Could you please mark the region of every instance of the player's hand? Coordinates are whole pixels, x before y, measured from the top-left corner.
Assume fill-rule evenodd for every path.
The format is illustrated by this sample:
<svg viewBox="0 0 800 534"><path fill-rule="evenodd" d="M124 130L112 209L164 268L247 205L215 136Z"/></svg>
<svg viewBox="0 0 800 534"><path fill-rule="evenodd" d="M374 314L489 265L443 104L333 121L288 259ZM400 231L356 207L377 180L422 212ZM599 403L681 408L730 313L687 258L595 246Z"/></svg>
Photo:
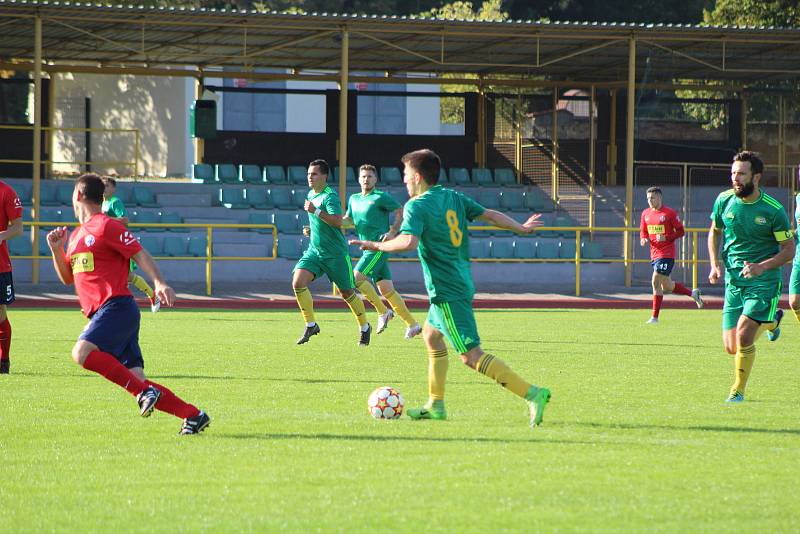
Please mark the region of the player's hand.
<svg viewBox="0 0 800 534"><path fill-rule="evenodd" d="M161 283L154 283L154 294L158 297L162 304L168 307L172 307L175 303L176 297L175 291L168 285Z"/></svg>
<svg viewBox="0 0 800 534"><path fill-rule="evenodd" d="M532 215L521 225L524 233L529 234L534 232L536 228L544 225L544 223L541 219L541 214L536 213Z"/></svg>
<svg viewBox="0 0 800 534"><path fill-rule="evenodd" d="M759 264L753 264L745 261L745 265L741 271L739 275L747 279L758 277L764 272L764 268Z"/></svg>
<svg viewBox="0 0 800 534"><path fill-rule="evenodd" d="M347 242L351 245L356 245L362 250L374 251L378 251L378 243L371 241L351 240Z"/></svg>
<svg viewBox="0 0 800 534"><path fill-rule="evenodd" d="M719 281L722 276L722 271L718 265L712 263L709 274L708 279L711 284L715 284Z"/></svg>
<svg viewBox="0 0 800 534"><path fill-rule="evenodd" d="M307 199L304 203L304 210L310 213L314 213L315 212L317 208L315 207L313 203L308 200Z"/></svg>
<svg viewBox="0 0 800 534"><path fill-rule="evenodd" d="M640 246L645 246L648 242L649 240L646 238L640 238Z"/></svg>
<svg viewBox="0 0 800 534"><path fill-rule="evenodd" d="M310 237L310 227L308 226L303 226L302 231L302 235L305 237Z"/></svg>
<svg viewBox="0 0 800 534"><path fill-rule="evenodd" d="M48 232L47 237L48 246L50 247L51 251L57 249L63 251L64 247L64 242L68 233L67 227L58 227Z"/></svg>

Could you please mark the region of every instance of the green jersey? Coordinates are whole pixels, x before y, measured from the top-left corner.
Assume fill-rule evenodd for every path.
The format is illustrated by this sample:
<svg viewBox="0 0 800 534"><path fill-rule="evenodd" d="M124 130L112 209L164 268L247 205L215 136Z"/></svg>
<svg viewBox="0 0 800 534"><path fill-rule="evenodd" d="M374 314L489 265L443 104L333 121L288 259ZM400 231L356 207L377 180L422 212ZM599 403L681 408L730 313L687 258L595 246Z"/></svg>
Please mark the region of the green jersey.
<svg viewBox="0 0 800 534"><path fill-rule="evenodd" d="M405 206L404 217L400 232L417 236L419 240L418 251L423 271L426 288L431 302L438 303L472 298L474 294L474 287L471 274L468 235L468 222L482 215L485 209L471 198L459 192L436 185L423 194L408 201Z"/></svg>
<svg viewBox="0 0 800 534"><path fill-rule="evenodd" d="M339 228L333 227L321 220L319 216L309 213L310 239L309 249L313 251L321 258L338 257L342 255L349 255L349 249L344 236ZM316 193L312 188L307 195L307 199L317 208L331 215L342 215L341 203L337 194L330 186L326 186L321 192Z"/></svg>
<svg viewBox="0 0 800 534"><path fill-rule="evenodd" d="M755 202L745 202L734 194L735 190L731 189L720 194L716 199L711 217L715 228L722 230L723 236L722 257L726 271L726 282L732 282L739 286L748 286L779 282L782 278L781 267L766 271L758 277L748 279L739 276L745 262L756 263L776 255L780 251L779 243L792 238L794 234L783 206L776 200L762 191L760 196Z"/></svg>
<svg viewBox="0 0 800 534"><path fill-rule="evenodd" d="M103 200L101 209L103 213L110 217L115 218L127 217L127 212L123 203L117 196L112 196L111 198Z"/></svg>
<svg viewBox="0 0 800 534"><path fill-rule="evenodd" d="M391 195L385 192L374 189L369 194L357 193L349 197L346 216L352 220L360 240L375 241L380 241L383 235L389 231L389 215L401 206Z"/></svg>
<svg viewBox="0 0 800 534"><path fill-rule="evenodd" d="M794 214L795 220L795 232L796 234L799 227L800 229L800 192L795 198L796 206ZM800 246L796 247L796 251L793 263L796 265L800 266Z"/></svg>

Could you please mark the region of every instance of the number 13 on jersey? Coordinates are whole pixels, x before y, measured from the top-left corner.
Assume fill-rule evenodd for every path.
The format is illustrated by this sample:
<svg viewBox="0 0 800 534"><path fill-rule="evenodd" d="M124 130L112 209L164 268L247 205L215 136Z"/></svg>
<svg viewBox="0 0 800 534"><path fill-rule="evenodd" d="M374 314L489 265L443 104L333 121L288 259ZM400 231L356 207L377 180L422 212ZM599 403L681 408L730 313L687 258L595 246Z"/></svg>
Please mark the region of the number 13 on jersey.
<svg viewBox="0 0 800 534"><path fill-rule="evenodd" d="M459 247L463 240L463 232L460 227L458 217L455 211L450 209L446 211L446 221L450 231L450 239L454 247Z"/></svg>

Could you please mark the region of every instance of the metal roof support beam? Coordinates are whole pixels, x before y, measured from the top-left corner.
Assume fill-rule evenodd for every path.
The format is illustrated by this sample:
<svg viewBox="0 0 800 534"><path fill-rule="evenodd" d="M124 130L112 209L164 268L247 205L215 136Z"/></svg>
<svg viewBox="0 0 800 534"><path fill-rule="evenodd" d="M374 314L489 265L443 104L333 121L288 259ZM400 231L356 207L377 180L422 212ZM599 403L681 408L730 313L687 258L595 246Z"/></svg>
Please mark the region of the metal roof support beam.
<svg viewBox="0 0 800 534"><path fill-rule="evenodd" d="M636 86L635 82L636 72L636 39L632 36L629 40L628 74L627 93L626 134L626 194L624 224L626 230L632 227L633 221L633 197L635 133L635 104ZM630 288L632 279L632 236L630 232L624 231L625 286Z"/></svg>
<svg viewBox="0 0 800 534"><path fill-rule="evenodd" d="M34 118L33 141L33 221L40 221L41 161L42 108L41 104L42 92L41 88L42 80L42 18L37 15L34 19L34 65ZM31 230L32 251L38 251L39 227L34 225ZM32 283L37 284L39 280L39 261L32 259Z"/></svg>
<svg viewBox="0 0 800 534"><path fill-rule="evenodd" d="M339 33L339 30L330 30L316 33L312 35L308 35L301 38L282 42L266 48L258 49L250 53L246 52L241 56L222 55L218 56L212 56L203 64L207 65L216 60L239 59L251 59L260 56L285 48L330 35Z"/></svg>
<svg viewBox="0 0 800 534"><path fill-rule="evenodd" d="M349 32L346 27L342 30L341 53L340 82L339 111L339 194L342 206L346 206L347 154L348 128L348 106L349 62Z"/></svg>

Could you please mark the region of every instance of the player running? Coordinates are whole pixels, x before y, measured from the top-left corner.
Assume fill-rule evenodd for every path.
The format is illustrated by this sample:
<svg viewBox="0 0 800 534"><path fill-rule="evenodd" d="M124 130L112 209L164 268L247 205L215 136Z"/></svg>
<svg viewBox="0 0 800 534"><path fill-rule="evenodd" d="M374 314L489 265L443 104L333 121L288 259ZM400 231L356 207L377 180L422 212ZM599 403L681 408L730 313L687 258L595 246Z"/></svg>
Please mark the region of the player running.
<svg viewBox="0 0 800 534"><path fill-rule="evenodd" d="M359 169L359 183L362 191L349 197L345 220L353 223L359 240L383 241L395 238L403 218L403 208L389 193L376 189L378 178L374 165L364 164ZM394 289L388 262L389 255L383 252L365 251L354 268L356 287L367 299L379 314L376 331L376 335L382 333L396 312L406 324L405 339L411 339L421 332L422 328L412 316L400 294ZM389 303L394 311L387 308L374 288L370 279L374 280L381 294ZM394 222L390 228L389 221L390 214L394 214Z"/></svg>
<svg viewBox="0 0 800 534"><path fill-rule="evenodd" d="M790 281L789 296L789 304L797 320L800 321L800 247L796 247L796 250L792 266ZM800 193L798 193L795 199L795 210L794 214L795 220L795 233L800 227ZM800 182L800 167L798 167L798 182Z"/></svg>
<svg viewBox="0 0 800 534"><path fill-rule="evenodd" d="M745 388L756 356L755 343L762 332L767 331L770 341L776 341L780 334L779 326L783 313L778 307L782 286L782 265L790 261L795 253L794 234L783 206L776 200L759 189L759 184L763 170L763 163L753 152L744 151L735 155L731 170L732 189L721 193L716 199L711 216L712 222L708 236L708 247L711 266L708 280L715 285L722 275L719 251L719 241L722 236L722 258L725 268L725 301L723 311L723 343L726 351L735 356L735 380L726 402L736 403L744 401Z"/></svg>
<svg viewBox="0 0 800 534"><path fill-rule="evenodd" d="M674 293L691 297L695 302L698 308L704 308L700 290L696 288L691 291L682 284L671 280L670 275L673 269L676 255L675 250L675 241L683 236L685 232L679 217L675 211L663 204L663 198L661 189L657 187L649 187L646 193L649 206L641 213L640 228L640 245L644 246L649 243L650 247L651 264L653 271L651 282L653 291L652 315L646 323L651 324L657 324L664 294Z"/></svg>
<svg viewBox="0 0 800 534"><path fill-rule="evenodd" d="M4 182L0 180L0 374L10 374L10 350L12 334L12 329L7 314L7 306L14 302L15 297L12 273L12 268L7 241L23 233L23 210L21 202L14 190Z"/></svg>
<svg viewBox="0 0 800 534"><path fill-rule="evenodd" d="M370 344L371 327L367 321L364 304L354 290L355 284L347 243L341 231L343 223L342 207L338 195L326 182L329 174L329 167L326 161L318 159L309 163L307 176L310 189L303 207L308 212L310 240L309 246L294 268L292 283L294 293L302 315L306 323L305 331L296 343L301 344L308 342L311 337L320 333L320 328L315 319L312 296L308 286L314 279L324 273L338 288L342 297L356 318L360 329L359 346L366 346Z"/></svg>
<svg viewBox="0 0 800 534"><path fill-rule="evenodd" d="M104 188L101 178L94 174L83 174L76 182L72 200L75 215L80 224L68 237L67 227L59 227L48 233L47 239L56 273L65 286L74 283L82 311L90 320L71 351L73 360L86 369L97 373L123 388L136 397L141 417L148 417L154 408L184 419L179 434L198 434L210 424L210 418L206 413L185 402L164 386L146 379L143 368L144 364L138 341L140 322L140 313L127 284L130 260L135 259L145 273L153 280L156 293L167 306L171 306L176 298L173 289L165 283L153 259L141 246L135 236L120 223L103 214L101 210Z"/></svg>
<svg viewBox="0 0 800 534"><path fill-rule="evenodd" d="M542 223L536 213L522 224L497 211L486 209L464 194L437 185L441 164L439 157L432 150L424 149L405 154L402 159L404 166L404 182L411 198L406 204L399 236L387 241L351 241L367 251L400 252L417 247L431 306L422 331L429 358L429 400L423 407L409 410L407 414L414 419L445 419L444 391L448 364L445 337L461 356L462 363L492 379L528 402L531 426L538 426L542 421L544 409L552 395L548 389L531 385L515 373L500 359L482 350L472 307L474 291L469 258L468 222L477 219L522 234L530 234Z"/></svg>
<svg viewBox="0 0 800 534"><path fill-rule="evenodd" d="M104 199L101 208L103 213L127 226L129 222L126 209L121 199L115 195L116 189L116 180L110 177L104 177L103 182L105 187L103 195ZM159 311L161 302L145 279L134 272L137 267L135 262L131 260L128 282L144 293L148 297L151 307L151 312L155 313Z"/></svg>

